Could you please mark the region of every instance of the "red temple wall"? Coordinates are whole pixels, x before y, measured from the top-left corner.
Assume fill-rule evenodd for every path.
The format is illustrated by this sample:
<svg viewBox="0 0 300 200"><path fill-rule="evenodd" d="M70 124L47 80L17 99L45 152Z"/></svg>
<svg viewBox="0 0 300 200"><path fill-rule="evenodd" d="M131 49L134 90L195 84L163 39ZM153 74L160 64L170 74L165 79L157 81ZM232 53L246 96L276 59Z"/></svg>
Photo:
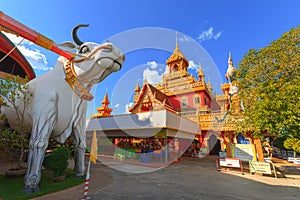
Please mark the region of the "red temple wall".
<svg viewBox="0 0 300 200"><path fill-rule="evenodd" d="M182 97L186 97L187 99L188 107L193 107L195 106L194 101L194 96L197 94L199 94L200 100L200 106L204 106L206 101L206 105L210 107L211 107L211 99L209 95L204 91L199 91L197 92L193 92L187 93L171 96L170 95L169 99L171 103L175 109L180 109L181 107L181 101Z"/></svg>

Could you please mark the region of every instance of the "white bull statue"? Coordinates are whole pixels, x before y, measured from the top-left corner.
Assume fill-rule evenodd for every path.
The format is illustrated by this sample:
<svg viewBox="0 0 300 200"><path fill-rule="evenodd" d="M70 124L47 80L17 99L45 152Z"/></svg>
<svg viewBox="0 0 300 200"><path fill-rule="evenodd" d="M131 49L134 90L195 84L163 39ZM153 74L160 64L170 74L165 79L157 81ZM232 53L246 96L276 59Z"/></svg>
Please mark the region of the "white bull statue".
<svg viewBox="0 0 300 200"><path fill-rule="evenodd" d="M63 144L69 136L73 136L75 151L75 165L74 169L77 177L84 177L85 166L84 165L84 155L86 147L86 138L85 127L86 118L87 100L91 100L93 97L89 92L92 85L100 82L113 72L120 70L124 60L124 56L120 50L112 44L108 42L100 45L90 42L81 42L77 36L77 29L88 25L78 25L73 30L73 39L77 45L70 42L66 42L62 44L65 48L78 49L74 59L69 60L61 56L55 65L54 69L35 79L27 83L33 95L29 105L26 109L26 116L23 125L31 134L28 159L28 167L24 182L24 187L23 192L28 193L39 192L38 184L41 177L41 170L42 164L50 136L51 137ZM16 120L16 114L8 109L1 110L6 116L9 123Z"/></svg>

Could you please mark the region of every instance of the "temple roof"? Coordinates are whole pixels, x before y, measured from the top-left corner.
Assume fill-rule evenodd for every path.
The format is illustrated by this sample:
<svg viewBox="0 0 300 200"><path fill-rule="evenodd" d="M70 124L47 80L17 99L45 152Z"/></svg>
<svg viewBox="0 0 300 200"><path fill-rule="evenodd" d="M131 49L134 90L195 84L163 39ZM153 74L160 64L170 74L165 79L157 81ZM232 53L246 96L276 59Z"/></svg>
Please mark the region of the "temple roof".
<svg viewBox="0 0 300 200"><path fill-rule="evenodd" d="M176 45L175 49L172 54L166 62L168 64L175 61L182 60L188 64L188 60L185 57L181 51L178 46L178 42L176 37Z"/></svg>
<svg viewBox="0 0 300 200"><path fill-rule="evenodd" d="M173 112L175 112L173 109L173 107L167 95L156 88L150 84L146 82L145 82L142 88L138 98L136 102L134 104L129 110L131 112L137 108L138 106L138 105L142 104L145 97L148 91L149 93L150 91L151 96L156 100L165 106L164 107L164 108Z"/></svg>

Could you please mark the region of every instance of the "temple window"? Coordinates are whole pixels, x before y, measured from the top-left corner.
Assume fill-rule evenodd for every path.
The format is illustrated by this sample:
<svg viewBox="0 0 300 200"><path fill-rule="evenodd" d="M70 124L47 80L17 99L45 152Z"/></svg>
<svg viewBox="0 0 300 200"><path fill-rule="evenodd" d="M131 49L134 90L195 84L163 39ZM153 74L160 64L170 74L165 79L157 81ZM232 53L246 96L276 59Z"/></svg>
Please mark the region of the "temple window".
<svg viewBox="0 0 300 200"><path fill-rule="evenodd" d="M175 64L173 67L173 70L171 71L176 72L178 71L178 66Z"/></svg>
<svg viewBox="0 0 300 200"><path fill-rule="evenodd" d="M181 99L181 106L183 107L187 107L188 105L188 100L186 96L183 96Z"/></svg>
<svg viewBox="0 0 300 200"><path fill-rule="evenodd" d="M200 98L199 94L195 94L194 97L194 104L196 105L200 104Z"/></svg>

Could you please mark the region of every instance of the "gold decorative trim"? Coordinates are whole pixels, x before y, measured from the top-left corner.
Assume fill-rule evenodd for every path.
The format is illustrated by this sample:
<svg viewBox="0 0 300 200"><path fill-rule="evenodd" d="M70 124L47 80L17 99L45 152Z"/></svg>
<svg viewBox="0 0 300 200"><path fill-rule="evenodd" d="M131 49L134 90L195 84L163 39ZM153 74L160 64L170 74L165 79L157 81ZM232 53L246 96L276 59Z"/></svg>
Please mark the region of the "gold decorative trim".
<svg viewBox="0 0 300 200"><path fill-rule="evenodd" d="M4 13L1 11L0 12L0 19L1 19Z"/></svg>
<svg viewBox="0 0 300 200"><path fill-rule="evenodd" d="M0 31L2 31L13 34L17 36L19 36L19 34L17 32L13 31L10 29L2 25L0 25ZM1 19L1 15L0 17Z"/></svg>
<svg viewBox="0 0 300 200"><path fill-rule="evenodd" d="M80 98L81 99L85 100L90 101L94 98L92 94L89 92L92 86L88 81L82 78L78 77L74 69L74 63L68 60L64 68L65 73L66 77L65 79L66 81L72 89ZM79 79L87 83L89 83L87 88L85 88L79 81L78 79Z"/></svg>
<svg viewBox="0 0 300 200"><path fill-rule="evenodd" d="M50 39L38 33L37 37L35 41L36 44L47 49L49 49L53 46L54 42Z"/></svg>

